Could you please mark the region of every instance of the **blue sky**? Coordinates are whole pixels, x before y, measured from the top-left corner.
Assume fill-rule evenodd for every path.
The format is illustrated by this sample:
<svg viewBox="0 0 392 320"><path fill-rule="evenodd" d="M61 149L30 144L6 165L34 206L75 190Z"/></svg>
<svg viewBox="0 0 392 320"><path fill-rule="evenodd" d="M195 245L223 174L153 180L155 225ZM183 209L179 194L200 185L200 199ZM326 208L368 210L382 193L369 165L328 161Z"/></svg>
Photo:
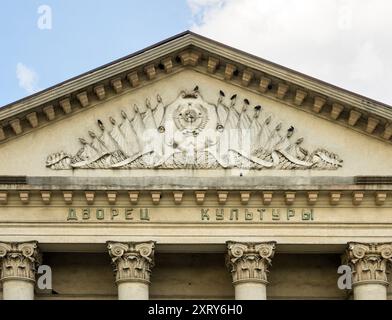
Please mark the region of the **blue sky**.
<svg viewBox="0 0 392 320"><path fill-rule="evenodd" d="M191 13L186 1L180 0L160 1L162 0L146 1L114 0L109 1L99 0L47 0L43 1L29 0L2 0L1 4L0 29L1 49L0 70L0 106L12 102L29 94L27 90L19 86L16 70L18 63L23 65L35 72L38 78L33 90L43 89L62 81L126 55L188 29L191 18ZM37 24L40 15L37 10L42 5L48 5L52 10L52 30L40 29Z"/></svg>
<svg viewBox="0 0 392 320"><path fill-rule="evenodd" d="M205 36L363 95L392 105L392 91L390 87L392 80L392 18L392 1L388 0L187 0L78 0L2 0L0 6L0 56L0 106L11 102L151 45L188 29ZM48 5L52 12L52 30L40 29L38 23L42 14L37 13L41 5Z"/></svg>

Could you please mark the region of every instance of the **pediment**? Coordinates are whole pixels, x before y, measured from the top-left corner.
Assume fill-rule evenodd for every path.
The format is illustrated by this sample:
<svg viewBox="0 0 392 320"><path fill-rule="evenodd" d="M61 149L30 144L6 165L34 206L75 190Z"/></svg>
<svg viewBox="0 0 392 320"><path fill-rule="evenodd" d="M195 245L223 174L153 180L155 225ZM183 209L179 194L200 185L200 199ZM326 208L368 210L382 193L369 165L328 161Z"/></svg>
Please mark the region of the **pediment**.
<svg viewBox="0 0 392 320"><path fill-rule="evenodd" d="M228 98L223 90L214 93L210 90L210 95L215 95L216 101L209 101L204 98L198 85L190 90L181 90L174 100L166 102L159 93L153 100L147 96L143 105L135 104L116 111L107 119L96 119L96 131L90 130L86 133L87 139L79 137L80 148L74 155L63 150L47 156L46 167L56 170L99 169L213 169L221 168L297 170L313 169L324 170L335 170L342 166L343 161L338 155L323 148L307 149L304 145L304 138L295 138L295 126L285 127L278 117L270 114L260 105L252 105L248 98L241 97L244 92L231 94ZM175 92L178 88L170 88Z"/></svg>
<svg viewBox="0 0 392 320"><path fill-rule="evenodd" d="M390 170L387 159L391 156L392 116L390 107L220 44L192 33L187 32L173 38L0 109L0 153L1 174L24 174L24 158L27 151L31 159L32 171L36 176L71 175L85 176L89 172L103 176L115 175L124 176L125 171L180 169L249 169L258 172L294 172L315 172L319 175L335 175L352 176L360 174L384 174Z"/></svg>
<svg viewBox="0 0 392 320"><path fill-rule="evenodd" d="M392 150L388 144L321 118L260 94L191 69L183 69L146 86L114 95L93 106L81 110L32 132L24 134L18 138L0 145L0 175L62 176L91 177L162 176L173 175L179 169L185 175L225 175L237 169L241 175L274 176L332 176L380 175L390 171L388 160L392 155Z"/></svg>
<svg viewBox="0 0 392 320"><path fill-rule="evenodd" d="M279 100L288 105L312 113L317 116L390 143L392 135L392 107L337 87L273 63L240 51L188 31L167 40L64 82L33 95L0 108L0 143L4 143L17 137L77 112L81 109L92 106L116 94L142 87L184 68L191 68L197 71L258 93L263 96Z"/></svg>

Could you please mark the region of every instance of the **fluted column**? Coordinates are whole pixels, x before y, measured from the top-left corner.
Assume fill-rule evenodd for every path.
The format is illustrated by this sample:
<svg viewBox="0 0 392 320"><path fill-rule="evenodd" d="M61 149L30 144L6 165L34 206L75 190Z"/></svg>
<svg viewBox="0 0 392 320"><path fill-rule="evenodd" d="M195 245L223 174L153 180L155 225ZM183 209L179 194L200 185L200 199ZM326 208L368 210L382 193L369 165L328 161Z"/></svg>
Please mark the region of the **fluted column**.
<svg viewBox="0 0 392 320"><path fill-rule="evenodd" d="M149 242L137 242L128 243L108 242L108 246L109 254L112 259L112 263L118 288L118 300L149 300L149 289L151 269L154 267L154 254L155 242L151 241Z"/></svg>
<svg viewBox="0 0 392 320"><path fill-rule="evenodd" d="M392 259L392 243L384 243L380 244L374 243L358 243L350 242L343 259L352 268L354 299L357 300L387 300L387 291L388 281L387 277L388 269L391 265Z"/></svg>
<svg viewBox="0 0 392 320"><path fill-rule="evenodd" d="M3 286L3 300L34 300L34 289L36 278L36 272L38 267L41 262L41 256L38 249L38 243L34 241L35 242L15 243L0 243L0 257L1 273L0 280Z"/></svg>
<svg viewBox="0 0 392 320"><path fill-rule="evenodd" d="M266 300L267 298L266 290L268 270L268 268L274 255L276 243L274 242L258 243L246 243L234 242L228 241L227 246L228 252L226 258L226 263L231 273L235 290L235 300Z"/></svg>

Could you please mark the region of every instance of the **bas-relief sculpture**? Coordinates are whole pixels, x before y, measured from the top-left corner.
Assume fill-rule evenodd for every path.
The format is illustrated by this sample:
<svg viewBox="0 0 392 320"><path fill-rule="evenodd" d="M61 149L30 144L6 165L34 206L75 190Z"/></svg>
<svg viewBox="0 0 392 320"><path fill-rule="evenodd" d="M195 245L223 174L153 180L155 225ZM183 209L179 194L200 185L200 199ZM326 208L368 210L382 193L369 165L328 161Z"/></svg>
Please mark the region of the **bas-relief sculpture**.
<svg viewBox="0 0 392 320"><path fill-rule="evenodd" d="M321 148L311 151L303 147L304 138L293 139L295 129L293 125L284 131L282 123L275 123L272 117L266 114L261 106L252 107L248 99L240 100L236 94L229 99L222 90L218 93L217 103L205 102L197 86L192 92L181 92L175 101L165 104L159 94L154 104L148 98L143 109L135 104L131 112L121 111L121 120L109 117L110 125L104 124L101 120L97 121L100 132L88 131L89 139L79 138L82 147L74 156L62 151L51 155L47 158L46 166L55 170L78 169L132 169L155 168L169 169L180 168L210 169L221 168L266 169L306 169L335 170L342 166L342 161L338 155Z"/></svg>

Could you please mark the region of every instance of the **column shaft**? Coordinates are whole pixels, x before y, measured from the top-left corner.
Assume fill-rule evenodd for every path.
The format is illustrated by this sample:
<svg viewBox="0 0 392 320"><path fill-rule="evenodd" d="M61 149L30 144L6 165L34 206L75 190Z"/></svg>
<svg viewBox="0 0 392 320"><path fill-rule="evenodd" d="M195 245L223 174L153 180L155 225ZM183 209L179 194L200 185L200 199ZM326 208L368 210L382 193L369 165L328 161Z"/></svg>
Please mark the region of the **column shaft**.
<svg viewBox="0 0 392 320"><path fill-rule="evenodd" d="M118 286L118 299L121 300L149 300L149 284L140 282L121 282L117 284Z"/></svg>
<svg viewBox="0 0 392 320"><path fill-rule="evenodd" d="M235 290L235 300L267 300L266 288L266 284L264 283L250 282L247 282L243 283L238 283L234 284Z"/></svg>
<svg viewBox="0 0 392 320"><path fill-rule="evenodd" d="M34 282L30 281L21 280L17 280L13 279L15 280L7 280L3 281L3 299L6 300L34 300Z"/></svg>
<svg viewBox="0 0 392 320"><path fill-rule="evenodd" d="M354 300L386 300L387 298L387 286L383 284L371 283L357 283L359 284L355 285L353 289L354 293Z"/></svg>

